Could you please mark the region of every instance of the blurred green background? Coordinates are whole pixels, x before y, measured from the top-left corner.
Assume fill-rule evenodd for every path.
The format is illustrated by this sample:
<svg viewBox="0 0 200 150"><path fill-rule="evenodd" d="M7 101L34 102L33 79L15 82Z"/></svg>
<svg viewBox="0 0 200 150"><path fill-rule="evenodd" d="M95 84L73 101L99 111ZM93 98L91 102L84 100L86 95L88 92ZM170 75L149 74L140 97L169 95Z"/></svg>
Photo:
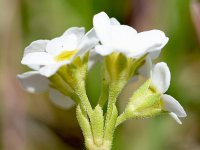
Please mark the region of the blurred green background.
<svg viewBox="0 0 200 150"><path fill-rule="evenodd" d="M110 16L116 17L121 23L131 25L139 31L154 29L159 29L164 31L170 40L157 61L163 61L167 62L170 68L172 76L171 86L167 93L173 95L183 106L188 114L187 118L182 119L184 125L179 125L167 115L157 117L144 120L134 120L128 121L119 127L116 131L113 148L113 150L199 150L200 148L200 2L196 0L102 0L0 0L0 104L0 149L5 150L75 150L84 149L83 142L83 138L75 117L75 109L66 110L54 106L49 100L47 94L30 94L25 92L20 88L19 83L16 78L16 74L26 71L28 68L20 64L24 48L31 42L38 39L50 39L60 35L68 28L72 26L85 26L88 31L92 26L92 16L100 11L104 11ZM100 75L99 69L101 65L97 64L95 68L89 74L90 79L87 86L90 96L94 103L98 96ZM119 103L119 107L123 106L126 101L122 99Z"/></svg>

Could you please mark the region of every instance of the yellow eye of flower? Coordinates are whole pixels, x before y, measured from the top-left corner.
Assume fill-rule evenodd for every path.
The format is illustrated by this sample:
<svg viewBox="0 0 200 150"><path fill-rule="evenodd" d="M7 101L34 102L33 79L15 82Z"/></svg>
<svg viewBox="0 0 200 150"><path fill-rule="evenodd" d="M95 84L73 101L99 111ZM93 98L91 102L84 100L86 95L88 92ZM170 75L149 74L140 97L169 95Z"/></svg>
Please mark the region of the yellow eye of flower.
<svg viewBox="0 0 200 150"><path fill-rule="evenodd" d="M57 61L61 61L68 60L73 56L76 54L77 50L69 51L66 50L64 51L55 57L56 62Z"/></svg>

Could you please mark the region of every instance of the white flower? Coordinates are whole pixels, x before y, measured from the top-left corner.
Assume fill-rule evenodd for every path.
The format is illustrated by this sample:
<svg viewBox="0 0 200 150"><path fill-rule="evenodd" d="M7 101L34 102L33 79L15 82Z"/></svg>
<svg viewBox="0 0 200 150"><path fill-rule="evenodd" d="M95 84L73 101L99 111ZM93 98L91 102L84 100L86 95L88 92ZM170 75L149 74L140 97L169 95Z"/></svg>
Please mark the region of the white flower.
<svg viewBox="0 0 200 150"><path fill-rule="evenodd" d="M95 51L103 56L108 55L113 52L119 52L124 54L128 57L136 58L141 56L145 54L146 53L151 53L153 59L159 55L161 49L165 46L168 41L168 39L162 31L158 30L153 30L137 33L137 31L131 27L126 25L120 25L120 23L115 19L109 19L109 18L105 12L101 12L101 13L95 15L93 21L94 28L97 35L100 40L101 44L95 47Z"/></svg>
<svg viewBox="0 0 200 150"><path fill-rule="evenodd" d="M85 34L85 32L84 28L73 27L71 28L70 28L66 31L59 37L55 38L51 40L39 40L32 42L29 46L25 48L24 55L23 59L22 59L21 63L26 65L35 70L38 70L40 74L45 75L43 76L49 77L55 73L63 65L71 63L76 56L81 56L87 51L94 47L98 42L98 40L96 36L95 32L92 28L88 33Z"/></svg>
<svg viewBox="0 0 200 150"><path fill-rule="evenodd" d="M169 112L170 116L171 116L180 124L182 124L179 118L177 117L186 117L186 114L183 108L179 103L179 102L172 97L172 96L165 94L164 94L168 89L170 85L171 76L170 71L166 63L162 62L158 63L157 64L153 66L151 57L149 56L147 56L145 60L145 63L138 71L140 75L146 78L151 78L152 82L151 81L151 86L155 92L161 93L162 94L161 97L162 103L163 101L162 109Z"/></svg>
<svg viewBox="0 0 200 150"><path fill-rule="evenodd" d="M30 71L25 73L24 73L17 76L20 81L23 88L24 89L29 92L32 93L39 93L47 91L49 92L49 96L52 102L56 105L62 108L67 108L65 109L72 107L75 103L69 97L64 95L57 90L50 87L50 82L46 77L41 75L38 71Z"/></svg>
<svg viewBox="0 0 200 150"><path fill-rule="evenodd" d="M163 101L162 109L169 112L170 115L180 124L182 124L179 118L177 117L186 117L186 113L183 108L179 103L179 102L172 97L172 96L165 94L164 94L168 89L170 85L171 76L170 71L166 63L162 62L159 63L157 63L152 69L151 78L152 84L151 82L151 87L158 92L162 94L161 97L162 103Z"/></svg>

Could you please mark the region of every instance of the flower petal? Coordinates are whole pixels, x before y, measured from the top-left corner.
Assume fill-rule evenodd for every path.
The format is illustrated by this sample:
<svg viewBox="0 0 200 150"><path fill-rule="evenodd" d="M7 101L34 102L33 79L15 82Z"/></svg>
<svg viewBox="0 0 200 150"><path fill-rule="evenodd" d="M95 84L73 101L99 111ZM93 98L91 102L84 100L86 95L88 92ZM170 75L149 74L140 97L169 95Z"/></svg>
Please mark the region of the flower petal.
<svg viewBox="0 0 200 150"><path fill-rule="evenodd" d="M110 27L111 25L110 20L108 16L105 12L101 12L101 13L96 14L93 19L93 25L96 33L102 44L109 45L110 45Z"/></svg>
<svg viewBox="0 0 200 150"><path fill-rule="evenodd" d="M95 46L95 52L103 56L105 56L111 54L114 50L111 48L107 46L102 45L99 45Z"/></svg>
<svg viewBox="0 0 200 150"><path fill-rule="evenodd" d="M26 65L31 69L37 71L42 67L39 65Z"/></svg>
<svg viewBox="0 0 200 150"><path fill-rule="evenodd" d="M152 61L149 55L145 58L145 63L144 64L141 68L140 67L138 71L140 75L141 75L148 79L149 78L152 76Z"/></svg>
<svg viewBox="0 0 200 150"><path fill-rule="evenodd" d="M161 97L162 102L163 100L163 104L162 108L163 107L162 109L167 111L175 113L178 117L185 117L187 116L186 113L183 108L178 101L173 98L172 96L165 94L164 93Z"/></svg>
<svg viewBox="0 0 200 150"><path fill-rule="evenodd" d="M21 62L22 64L27 65L48 65L54 63L54 61L53 57L49 54L45 52L35 52L33 53L29 53L23 57L22 61Z"/></svg>
<svg viewBox="0 0 200 150"><path fill-rule="evenodd" d="M153 67L152 74L152 84L157 91L161 93L165 93L169 87L170 83L171 77L170 71L166 63L162 62L159 63L158 63Z"/></svg>
<svg viewBox="0 0 200 150"><path fill-rule="evenodd" d="M131 27L126 25L115 25L111 26L111 44L114 49L119 51L123 53L128 50L130 53L133 47L132 44L133 46L133 41L136 35L137 35L137 31Z"/></svg>
<svg viewBox="0 0 200 150"><path fill-rule="evenodd" d="M63 33L62 37L63 36L67 37L73 34L77 36L78 38L79 36L79 42L84 35L85 34L85 30L84 27L72 27L68 29Z"/></svg>
<svg viewBox="0 0 200 150"><path fill-rule="evenodd" d="M65 109L69 109L70 108L74 105L75 105L74 101L69 97L66 96L61 93L57 90L51 88L49 91L49 96L51 100L51 102L57 106Z"/></svg>
<svg viewBox="0 0 200 150"><path fill-rule="evenodd" d="M120 25L119 21L115 18L113 17L111 18L110 19L110 24L113 25Z"/></svg>
<svg viewBox="0 0 200 150"><path fill-rule="evenodd" d="M163 32L159 30L149 30L151 31L146 31L138 33L136 38L135 41L135 49L137 49L139 51L149 51L147 52L157 51L161 50L166 44L168 41L169 40L168 37L165 36L164 32Z"/></svg>
<svg viewBox="0 0 200 150"><path fill-rule="evenodd" d="M47 90L49 85L49 80L45 77L41 75L40 75L38 71L29 71L31 72L27 72L22 74L17 75L18 79L19 79L22 86L26 91L33 93L43 92Z"/></svg>
<svg viewBox="0 0 200 150"><path fill-rule="evenodd" d="M30 53L37 52L45 52L47 43L50 41L48 40L35 40L37 41L33 41L30 45L25 48L24 52L24 56Z"/></svg>
<svg viewBox="0 0 200 150"><path fill-rule="evenodd" d="M33 41L30 45L25 48L24 52L24 56L30 53L39 52L45 52L46 50L46 46L49 41L50 40L35 40L37 41ZM40 66L41 65L27 65L28 67L34 70L39 70Z"/></svg>
<svg viewBox="0 0 200 150"><path fill-rule="evenodd" d="M74 27L75 28L71 28L68 30L61 36L53 39L47 44L46 51L54 56L56 56L63 52L63 51L67 51L68 49L68 51L77 50L78 46L79 43L84 34L84 28L80 28Z"/></svg>
<svg viewBox="0 0 200 150"><path fill-rule="evenodd" d="M159 56L161 52L161 51L158 50L156 51L149 52L149 55L151 58L153 60L159 57Z"/></svg>
<svg viewBox="0 0 200 150"><path fill-rule="evenodd" d="M82 39L78 47L78 51L79 50L76 55L80 56L81 55L82 55L87 51L94 47L99 41L99 39L98 39L94 29L93 28L89 31L88 31Z"/></svg>
<svg viewBox="0 0 200 150"><path fill-rule="evenodd" d="M183 124L182 123L181 121L175 113L172 112L168 114L179 124Z"/></svg>
<svg viewBox="0 0 200 150"><path fill-rule="evenodd" d="M47 77L49 77L56 73L58 69L62 66L71 62L72 61L64 61L60 62L57 62L53 64L42 67L39 71L40 73L41 74Z"/></svg>

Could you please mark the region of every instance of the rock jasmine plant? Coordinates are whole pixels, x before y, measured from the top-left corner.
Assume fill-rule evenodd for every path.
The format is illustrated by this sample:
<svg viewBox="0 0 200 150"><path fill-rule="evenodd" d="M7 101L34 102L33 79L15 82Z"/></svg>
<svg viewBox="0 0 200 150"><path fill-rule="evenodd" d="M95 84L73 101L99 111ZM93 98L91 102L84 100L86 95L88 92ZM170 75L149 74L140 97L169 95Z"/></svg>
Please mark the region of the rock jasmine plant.
<svg viewBox="0 0 200 150"><path fill-rule="evenodd" d="M181 125L180 117L186 117L186 113L178 101L171 96L164 94L169 87L171 74L166 63L162 62L153 65L152 60L158 57L162 49L169 40L161 30L152 30L138 33L134 28L126 25L122 25L114 18L109 18L106 13L102 12L95 15L93 19L93 28L85 34L84 28L73 27L64 32L62 36L49 40L39 40L32 42L29 46L25 48L24 55L21 63L34 70L18 75L18 77L24 90L34 93L48 91L51 100L57 105L67 108L76 105L76 113L77 119L82 131L85 141L85 145L88 150L111 150L112 144L115 129L123 122L129 119L142 119L156 116L156 115L168 113ZM86 80L88 72L91 67L97 60L103 61L102 72L101 93L98 102L95 107L92 107L86 92ZM127 84L133 84L137 81L133 79L139 76L143 76L146 80L138 89L134 90L124 110L120 115L116 104L119 95Z"/></svg>

